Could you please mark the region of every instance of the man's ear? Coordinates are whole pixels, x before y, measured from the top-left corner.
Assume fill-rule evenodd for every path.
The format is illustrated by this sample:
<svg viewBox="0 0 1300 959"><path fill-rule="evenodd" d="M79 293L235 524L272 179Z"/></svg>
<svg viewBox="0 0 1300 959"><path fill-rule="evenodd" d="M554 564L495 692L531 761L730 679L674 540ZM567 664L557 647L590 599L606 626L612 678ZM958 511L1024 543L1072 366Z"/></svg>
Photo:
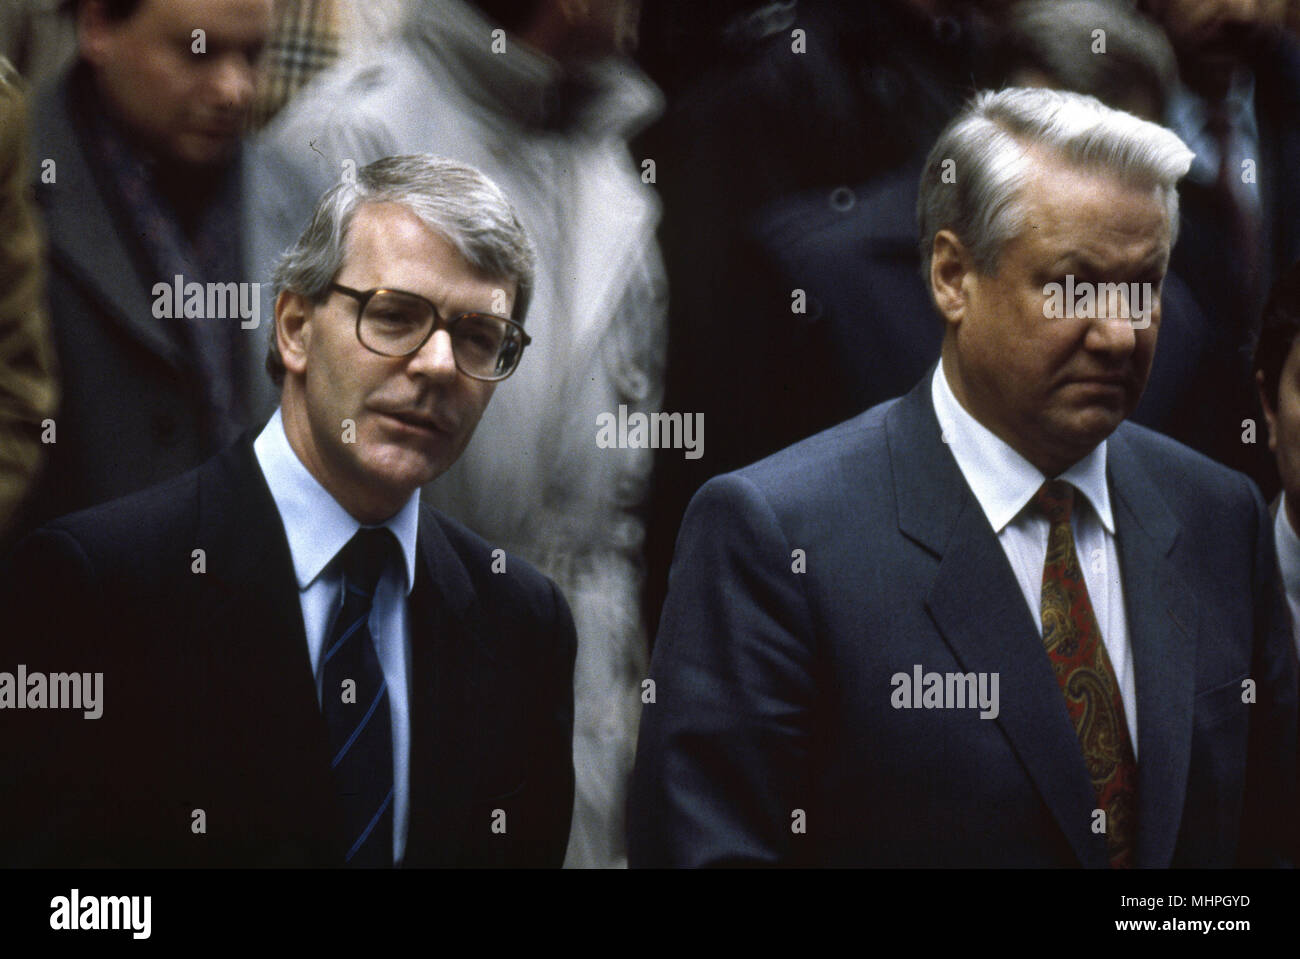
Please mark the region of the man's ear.
<svg viewBox="0 0 1300 959"><path fill-rule="evenodd" d="M967 309L968 288L966 281L974 269L973 261L967 249L954 232L944 229L935 234L932 246L930 272L931 294L936 306L949 325L956 326L964 319Z"/></svg>
<svg viewBox="0 0 1300 959"><path fill-rule="evenodd" d="M293 291L282 290L276 298L275 307L275 326L274 333L282 361L287 371L301 376L305 372L307 348L311 333L310 318L313 306L306 297Z"/></svg>
<svg viewBox="0 0 1300 959"><path fill-rule="evenodd" d="M1264 386L1264 372L1258 369L1255 373L1255 381L1261 407L1266 421L1268 433L1268 447L1270 451L1276 453L1277 449L1276 432L1276 410L1271 407Z"/></svg>

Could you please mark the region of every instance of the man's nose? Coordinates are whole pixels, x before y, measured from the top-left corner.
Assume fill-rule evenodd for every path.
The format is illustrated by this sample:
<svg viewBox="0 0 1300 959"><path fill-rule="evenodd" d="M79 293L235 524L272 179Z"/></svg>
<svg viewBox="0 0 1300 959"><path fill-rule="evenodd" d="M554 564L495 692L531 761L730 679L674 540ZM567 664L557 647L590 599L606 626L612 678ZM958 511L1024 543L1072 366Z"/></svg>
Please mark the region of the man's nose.
<svg viewBox="0 0 1300 959"><path fill-rule="evenodd" d="M1090 326L1087 338L1087 345L1092 349L1118 355L1123 355L1132 352L1136 345L1137 333L1134 327L1134 323L1142 323L1141 319L1133 317L1126 311L1120 311L1115 315L1108 314L1104 311L1099 311L1101 315L1094 319Z"/></svg>
<svg viewBox="0 0 1300 959"><path fill-rule="evenodd" d="M218 57L213 65L210 80L210 89L223 109L244 112L251 106L256 89L257 69L242 52L232 51Z"/></svg>
<svg viewBox="0 0 1300 959"><path fill-rule="evenodd" d="M455 362L450 333L444 329L438 329L408 361L408 369L411 374L423 375L433 379L454 379L458 372Z"/></svg>

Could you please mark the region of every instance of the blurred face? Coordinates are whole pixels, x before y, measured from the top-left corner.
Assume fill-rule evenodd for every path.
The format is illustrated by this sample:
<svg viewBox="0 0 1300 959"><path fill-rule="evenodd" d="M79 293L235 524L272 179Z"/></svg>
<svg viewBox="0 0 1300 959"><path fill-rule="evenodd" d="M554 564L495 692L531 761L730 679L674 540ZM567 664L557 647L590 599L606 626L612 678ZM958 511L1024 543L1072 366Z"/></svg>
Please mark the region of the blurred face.
<svg viewBox="0 0 1300 959"><path fill-rule="evenodd" d="M228 156L238 141L253 100L257 76L257 64L271 25L272 0L144 0L135 13L118 22L105 18L102 4L93 0L80 10L78 29L81 55L93 68L98 86L119 118L153 152L179 162L196 165L213 164ZM203 52L196 52L195 30L203 30Z"/></svg>
<svg viewBox="0 0 1300 959"><path fill-rule="evenodd" d="M931 277L935 301L947 322L943 351L944 372L959 401L973 416L1051 478L1059 474L1103 441L1137 405L1149 375L1160 321L1159 292L1170 254L1170 233L1165 206L1156 190L1131 187L1104 174L1075 170L1056 154L1030 147L1031 166L1020 195L1028 218L1021 232L1004 246L993 276L980 274L962 242L948 230L936 235ZM1072 276L1077 296L1083 283L1150 283L1150 301L1112 308L1060 311L1063 298L1052 298L1044 289L1055 283L1067 290L1067 276ZM1149 327L1136 330L1130 317L1142 306L1150 306Z"/></svg>
<svg viewBox="0 0 1300 959"><path fill-rule="evenodd" d="M417 488L441 475L463 452L493 392L495 384L468 378L455 367L449 333L439 328L416 354L398 359L375 354L362 345L356 335L357 300L335 292L317 306L287 291L276 301L277 339L287 372L281 401L287 436L301 461L343 507L362 523L380 523L394 514ZM358 209L347 235L345 263L334 282L362 291L380 287L416 293L432 301L444 320L463 312L491 312L495 290L505 289L508 310L513 308L515 285L489 279L476 272L445 239L433 232L403 206L374 203Z"/></svg>
<svg viewBox="0 0 1300 959"><path fill-rule="evenodd" d="M1156 20L1163 25L1177 53L1184 83L1208 93L1221 93L1234 66L1248 59L1255 34L1262 27L1282 24L1285 14L1285 0L1151 0L1147 5Z"/></svg>
<svg viewBox="0 0 1300 959"><path fill-rule="evenodd" d="M1300 517L1300 337L1293 342L1283 367L1279 383L1276 409L1272 407L1262 389L1260 395L1269 434L1269 448L1275 455L1282 486L1285 491L1289 517L1293 527L1300 531L1297 521ZM1257 381L1262 382L1262 374L1257 374Z"/></svg>
<svg viewBox="0 0 1300 959"><path fill-rule="evenodd" d="M565 63L582 63L620 54L631 55L638 43L641 0L541 0L534 19L520 34L520 38L540 51Z"/></svg>

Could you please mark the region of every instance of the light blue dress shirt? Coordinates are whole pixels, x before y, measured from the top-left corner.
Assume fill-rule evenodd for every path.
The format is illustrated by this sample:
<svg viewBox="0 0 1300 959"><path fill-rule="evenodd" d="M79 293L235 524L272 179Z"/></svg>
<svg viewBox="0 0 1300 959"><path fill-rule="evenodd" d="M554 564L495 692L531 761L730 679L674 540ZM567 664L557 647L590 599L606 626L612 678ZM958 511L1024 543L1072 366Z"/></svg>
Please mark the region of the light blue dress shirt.
<svg viewBox="0 0 1300 959"><path fill-rule="evenodd" d="M295 454L284 431L281 412L278 408L254 443L254 451L284 525L296 575L309 655L320 703L322 675L322 649L343 601L338 555L361 526L312 475ZM389 563L376 588L369 626L387 684L392 719L394 795L393 862L400 865L404 855L409 823L409 775L410 729L409 705L410 641L408 599L414 584L419 505L418 488L402 508L383 525L391 530L401 547L402 564Z"/></svg>
<svg viewBox="0 0 1300 959"><path fill-rule="evenodd" d="M1007 557L1038 630L1042 634L1041 593L1050 523L1030 502L1047 477L964 408L953 394L940 362L932 380L932 399L943 437ZM1135 675L1127 625L1114 523L1106 474L1106 440L1059 476L1079 491L1071 522L1077 556L1100 632L1119 687L1135 759L1138 751Z"/></svg>
<svg viewBox="0 0 1300 959"><path fill-rule="evenodd" d="M1300 655L1300 538L1292 527L1287 514L1285 493L1283 493L1275 519L1274 532L1280 570L1292 619L1293 636L1296 646L1298 655Z"/></svg>

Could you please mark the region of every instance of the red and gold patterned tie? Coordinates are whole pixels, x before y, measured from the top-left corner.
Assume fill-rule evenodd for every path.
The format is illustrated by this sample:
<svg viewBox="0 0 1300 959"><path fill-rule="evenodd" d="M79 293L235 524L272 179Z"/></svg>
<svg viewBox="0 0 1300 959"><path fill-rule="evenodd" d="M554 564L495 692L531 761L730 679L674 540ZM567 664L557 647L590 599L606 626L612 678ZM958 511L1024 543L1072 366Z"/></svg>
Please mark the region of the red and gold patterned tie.
<svg viewBox="0 0 1300 959"><path fill-rule="evenodd" d="M1136 830L1136 800L1137 772L1119 687L1102 639L1075 549L1070 522L1075 489L1068 483L1056 479L1043 484L1032 501L1051 522L1042 581L1041 610L1044 644L1064 696L1067 711L1077 733L1098 800L1098 808L1105 810L1106 836L1111 868L1127 868L1133 865Z"/></svg>

